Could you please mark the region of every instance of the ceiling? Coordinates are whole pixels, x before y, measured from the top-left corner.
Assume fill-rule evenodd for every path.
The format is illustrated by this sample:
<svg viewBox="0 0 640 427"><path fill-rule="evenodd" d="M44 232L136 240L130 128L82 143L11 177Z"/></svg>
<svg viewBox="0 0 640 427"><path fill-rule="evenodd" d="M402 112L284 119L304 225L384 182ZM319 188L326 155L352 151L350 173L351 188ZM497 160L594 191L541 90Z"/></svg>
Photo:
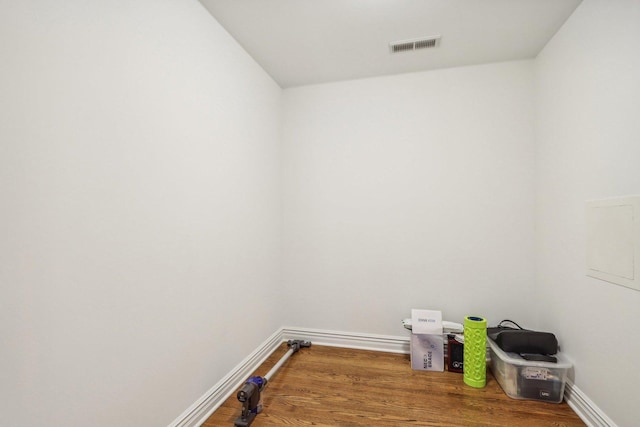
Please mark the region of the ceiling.
<svg viewBox="0 0 640 427"><path fill-rule="evenodd" d="M582 0L199 0L215 18L274 79L282 88L336 81L493 62L531 58L535 57L576 8ZM433 35L441 35L438 47L390 54L389 42L420 38Z"/></svg>

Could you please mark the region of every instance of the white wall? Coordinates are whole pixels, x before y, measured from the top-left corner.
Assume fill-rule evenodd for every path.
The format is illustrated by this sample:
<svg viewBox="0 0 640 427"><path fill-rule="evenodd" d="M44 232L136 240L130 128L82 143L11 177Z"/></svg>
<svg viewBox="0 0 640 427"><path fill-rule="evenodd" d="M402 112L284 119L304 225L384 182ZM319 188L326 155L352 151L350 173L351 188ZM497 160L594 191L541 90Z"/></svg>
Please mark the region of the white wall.
<svg viewBox="0 0 640 427"><path fill-rule="evenodd" d="M575 361L575 384L621 427L638 424L638 387L640 376L637 360L640 349L637 326L640 321L640 292L585 276L585 200L640 194L640 48L640 2L636 0L585 0L536 59L537 130L537 251L538 269L536 294L545 298L540 305L540 324L557 331L564 350Z"/></svg>
<svg viewBox="0 0 640 427"><path fill-rule="evenodd" d="M2 426L166 426L284 323L278 308L281 224L279 183L280 89L247 55L195 0L134 1L3 2L0 17L0 212L0 408Z"/></svg>
<svg viewBox="0 0 640 427"><path fill-rule="evenodd" d="M534 247L533 66L531 60L375 78L284 90L283 167L284 209L284 282L290 323L299 326L402 336L401 319L410 315L410 308L441 308L446 319L460 321L468 314L484 315L494 323L508 316L529 325L535 317L530 297L533 290Z"/></svg>

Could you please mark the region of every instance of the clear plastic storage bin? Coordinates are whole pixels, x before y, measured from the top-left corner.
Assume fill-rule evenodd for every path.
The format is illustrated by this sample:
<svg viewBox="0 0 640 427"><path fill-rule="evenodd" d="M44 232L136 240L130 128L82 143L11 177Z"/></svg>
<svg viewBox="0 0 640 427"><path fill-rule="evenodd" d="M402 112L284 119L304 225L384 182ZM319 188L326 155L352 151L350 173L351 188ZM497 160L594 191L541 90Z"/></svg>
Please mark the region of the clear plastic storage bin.
<svg viewBox="0 0 640 427"><path fill-rule="evenodd" d="M561 353L556 354L557 363L526 360L516 353L504 352L493 340L486 338L490 348L490 365L492 373L506 394L510 397L516 399L522 399L537 400L558 403L562 402L567 372L572 365Z"/></svg>

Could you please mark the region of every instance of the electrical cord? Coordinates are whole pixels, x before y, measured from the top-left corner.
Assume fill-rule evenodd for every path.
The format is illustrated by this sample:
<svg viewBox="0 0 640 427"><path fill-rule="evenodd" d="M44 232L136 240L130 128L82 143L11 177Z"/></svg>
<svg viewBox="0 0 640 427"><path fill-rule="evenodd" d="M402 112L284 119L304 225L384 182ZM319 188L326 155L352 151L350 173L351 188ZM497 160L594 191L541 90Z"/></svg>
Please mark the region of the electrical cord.
<svg viewBox="0 0 640 427"><path fill-rule="evenodd" d="M522 330L523 328L515 322L511 320L507 319L500 321L498 325L500 327L504 327L503 323L509 323Z"/></svg>

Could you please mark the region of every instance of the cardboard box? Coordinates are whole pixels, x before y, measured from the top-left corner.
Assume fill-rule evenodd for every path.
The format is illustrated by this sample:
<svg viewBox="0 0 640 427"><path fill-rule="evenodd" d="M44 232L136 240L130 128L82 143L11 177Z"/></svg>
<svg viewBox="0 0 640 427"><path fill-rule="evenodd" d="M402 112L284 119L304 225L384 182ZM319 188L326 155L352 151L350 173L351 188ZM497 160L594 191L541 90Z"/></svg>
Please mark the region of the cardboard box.
<svg viewBox="0 0 640 427"><path fill-rule="evenodd" d="M412 309L412 330L410 343L411 355L411 365L413 370L444 371L444 339L442 323L442 315L441 311Z"/></svg>

